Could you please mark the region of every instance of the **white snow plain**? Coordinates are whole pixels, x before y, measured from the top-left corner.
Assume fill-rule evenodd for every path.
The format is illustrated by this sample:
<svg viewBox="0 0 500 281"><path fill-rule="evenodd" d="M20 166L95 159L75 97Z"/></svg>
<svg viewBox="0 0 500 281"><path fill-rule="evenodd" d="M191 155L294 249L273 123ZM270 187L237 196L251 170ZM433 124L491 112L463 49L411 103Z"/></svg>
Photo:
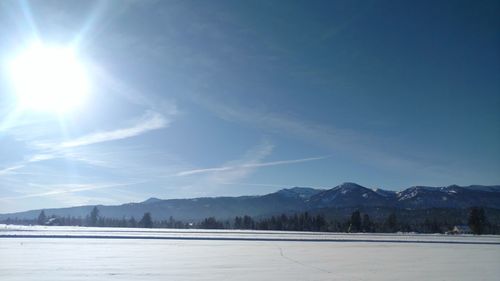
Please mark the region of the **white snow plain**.
<svg viewBox="0 0 500 281"><path fill-rule="evenodd" d="M500 280L500 236L464 236L401 234L353 234L263 231L229 231L106 228L20 226L0 225L0 280L51 280L142 280L304 280L461 280Z"/></svg>

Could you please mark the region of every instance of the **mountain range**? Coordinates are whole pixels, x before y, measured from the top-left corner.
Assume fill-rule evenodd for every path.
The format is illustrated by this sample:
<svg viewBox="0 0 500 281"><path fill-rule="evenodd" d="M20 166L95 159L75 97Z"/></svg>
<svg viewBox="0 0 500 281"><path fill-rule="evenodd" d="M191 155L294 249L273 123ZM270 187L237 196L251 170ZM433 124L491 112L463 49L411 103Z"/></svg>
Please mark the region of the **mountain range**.
<svg viewBox="0 0 500 281"><path fill-rule="evenodd" d="M146 212L150 212L155 220L161 220L171 218L196 221L212 216L222 219L245 215L256 217L262 217L284 213L288 214L305 211L318 212L327 212L343 210L352 210L358 208L376 210L383 209L413 211L421 211L427 209L464 209L474 206L481 206L487 208L500 209L500 186L484 186L480 185L462 186L453 185L444 187L414 186L398 192L379 189L370 189L354 183L344 183L330 189L316 189L305 187L297 187L282 189L276 192L264 195L254 196L224 197L181 199L169 199L165 200L153 198L137 203L129 203L115 206L97 205L101 215L105 217L114 218L132 217L139 218ZM50 209L43 209L47 215L82 217L87 216L95 205ZM0 214L0 220L13 219L32 219L38 216L41 210L33 210L23 212L4 214Z"/></svg>

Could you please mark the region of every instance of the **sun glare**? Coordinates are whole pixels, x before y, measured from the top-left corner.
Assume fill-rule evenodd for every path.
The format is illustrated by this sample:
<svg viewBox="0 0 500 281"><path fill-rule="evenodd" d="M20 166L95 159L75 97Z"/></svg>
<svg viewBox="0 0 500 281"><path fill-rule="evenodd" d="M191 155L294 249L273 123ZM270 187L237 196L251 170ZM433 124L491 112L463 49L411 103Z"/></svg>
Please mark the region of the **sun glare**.
<svg viewBox="0 0 500 281"><path fill-rule="evenodd" d="M40 44L36 44L23 51L12 60L10 64L10 73L19 104L22 108L32 110L61 113L73 109L83 103L89 92L89 81L84 67L71 48L55 46L48 46Z"/></svg>

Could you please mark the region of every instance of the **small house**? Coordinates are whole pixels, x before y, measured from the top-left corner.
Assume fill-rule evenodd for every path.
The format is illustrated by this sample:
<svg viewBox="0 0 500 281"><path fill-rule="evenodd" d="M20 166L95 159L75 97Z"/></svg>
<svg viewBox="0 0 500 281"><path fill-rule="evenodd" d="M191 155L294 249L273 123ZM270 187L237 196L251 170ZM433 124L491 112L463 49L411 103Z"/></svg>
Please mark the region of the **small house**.
<svg viewBox="0 0 500 281"><path fill-rule="evenodd" d="M472 234L472 231L468 225L457 225L453 227L453 228L450 232L450 234Z"/></svg>

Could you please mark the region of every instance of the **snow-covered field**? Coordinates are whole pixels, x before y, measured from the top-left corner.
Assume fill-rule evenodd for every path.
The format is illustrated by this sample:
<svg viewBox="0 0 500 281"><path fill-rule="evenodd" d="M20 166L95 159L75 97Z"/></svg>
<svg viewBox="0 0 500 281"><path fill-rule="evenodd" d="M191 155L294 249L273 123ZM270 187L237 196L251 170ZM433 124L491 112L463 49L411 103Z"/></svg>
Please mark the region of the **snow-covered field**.
<svg viewBox="0 0 500 281"><path fill-rule="evenodd" d="M424 280L500 280L500 237L496 236L396 235L346 234L260 231L218 231L64 227L32 227L0 225L0 280L217 280Z"/></svg>

